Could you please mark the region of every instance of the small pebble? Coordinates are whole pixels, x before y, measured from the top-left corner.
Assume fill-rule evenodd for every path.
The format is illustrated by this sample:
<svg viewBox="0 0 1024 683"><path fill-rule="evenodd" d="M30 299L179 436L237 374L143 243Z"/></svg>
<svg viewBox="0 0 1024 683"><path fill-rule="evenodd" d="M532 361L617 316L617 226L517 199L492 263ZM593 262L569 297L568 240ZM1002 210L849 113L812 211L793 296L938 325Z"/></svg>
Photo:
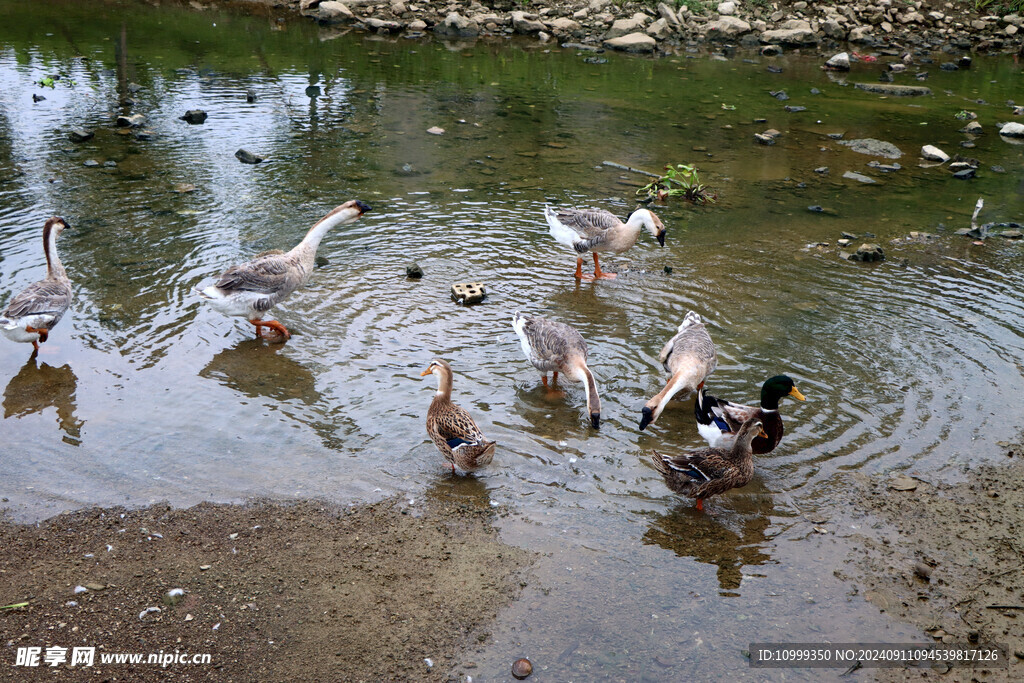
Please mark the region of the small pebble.
<svg viewBox="0 0 1024 683"><path fill-rule="evenodd" d="M533 667L529 659L525 658L520 658L513 663L512 668L512 673L515 678L521 680L529 677L532 673Z"/></svg>

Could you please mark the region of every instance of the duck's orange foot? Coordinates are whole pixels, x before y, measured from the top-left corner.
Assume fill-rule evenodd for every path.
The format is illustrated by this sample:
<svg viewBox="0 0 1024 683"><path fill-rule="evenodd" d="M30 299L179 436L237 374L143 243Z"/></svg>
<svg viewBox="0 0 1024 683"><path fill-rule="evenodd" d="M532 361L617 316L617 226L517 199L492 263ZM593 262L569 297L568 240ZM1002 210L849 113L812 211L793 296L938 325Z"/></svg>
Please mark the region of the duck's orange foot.
<svg viewBox="0 0 1024 683"><path fill-rule="evenodd" d="M703 499L698 498L696 502L696 510L701 511L703 511Z"/></svg>
<svg viewBox="0 0 1024 683"><path fill-rule="evenodd" d="M249 320L256 328L256 334L257 338L264 338L270 341L284 341L290 338L290 334L286 327L277 320L265 321ZM275 334L269 335L263 335L262 327L267 327L274 331Z"/></svg>

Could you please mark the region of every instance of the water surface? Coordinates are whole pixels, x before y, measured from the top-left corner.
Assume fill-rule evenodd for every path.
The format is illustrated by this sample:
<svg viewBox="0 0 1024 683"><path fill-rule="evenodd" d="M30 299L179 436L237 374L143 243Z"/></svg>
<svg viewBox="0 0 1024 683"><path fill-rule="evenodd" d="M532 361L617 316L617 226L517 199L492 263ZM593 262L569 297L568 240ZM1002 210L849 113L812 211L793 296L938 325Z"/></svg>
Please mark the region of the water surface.
<svg viewBox="0 0 1024 683"><path fill-rule="evenodd" d="M29 347L1 341L0 384L4 384L0 492L16 517L28 520L87 505L313 496L348 503L401 494L413 509L427 495L507 510L500 524L507 540L545 553L523 600L510 608L476 658L475 681L500 676L517 655L532 657L540 680L653 680L750 676L741 649L752 640L900 641L919 635L879 613L832 574L857 521L835 507L851 474L906 471L926 479L952 478L999 455L998 442L1016 436L1023 392L1024 246L996 237L980 247L952 233L968 224L977 197L986 199L983 221L1020 221L1022 150L994 133L1021 82L1010 60L978 59L970 72L945 72L929 64L931 97L907 100L868 95L848 83L876 79L882 67L861 65L846 81L821 72L815 56L683 55L656 60L609 54L605 64L589 64L575 51L512 41L444 42L325 32L306 21L108 3L0 2L0 305L44 273L40 228L55 213L72 223L58 246L76 290L75 304L34 360ZM652 448L672 453L700 445L689 400L675 401L647 432L637 432L641 406L664 385L657 352L691 308L706 318L720 357L712 393L754 403L764 378L789 373L809 400L783 402L787 434L777 451L758 459L754 482L698 512L669 493L646 460ZM675 202L653 207L670 231L664 250L645 234L626 255L604 259L616 281L576 283L573 258L548 237L541 209L548 203L631 211L641 177L601 165L607 160L655 171L666 163L695 162L720 201L701 209ZM374 205L371 214L326 236L312 282L276 311L295 336L284 346L253 340L251 326L204 308L192 291L229 265L266 249L292 247L325 212L352 197ZM565 398L549 399L509 325L516 309L570 323L586 338L604 404L601 431L588 428L582 386L567 384ZM435 381L418 375L435 356L455 369L455 397L500 444L494 465L473 478L451 477L422 425ZM828 135L884 138L904 150L900 171L886 175ZM943 168L919 168L917 152L926 143L983 160L978 179L958 182ZM889 256L882 264L852 264L836 257L840 232L871 233ZM450 284L469 280L486 282L488 300L468 308L450 302ZM963 151L956 112L976 111L987 133ZM118 113L144 113L146 140L112 124ZM783 131L776 146L758 146L752 135L769 127ZM65 135L75 125L96 130L93 141L74 145ZM205 125L191 126L177 118L193 107L210 112ZM243 147L266 158L259 166L241 165L233 155ZM848 169L876 178L870 186L841 178ZM421 264L425 278L406 280L405 265ZM34 83L55 73L63 76L51 91ZM908 240L910 231L929 231L935 240ZM786 103L767 94L784 88Z"/></svg>

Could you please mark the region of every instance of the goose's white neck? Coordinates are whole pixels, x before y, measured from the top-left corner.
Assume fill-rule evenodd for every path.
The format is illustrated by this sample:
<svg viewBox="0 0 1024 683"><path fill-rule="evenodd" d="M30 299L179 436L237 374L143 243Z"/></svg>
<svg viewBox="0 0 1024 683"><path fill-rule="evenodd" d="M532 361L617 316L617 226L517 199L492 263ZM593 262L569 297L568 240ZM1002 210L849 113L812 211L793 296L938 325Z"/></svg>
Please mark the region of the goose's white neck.
<svg viewBox="0 0 1024 683"><path fill-rule="evenodd" d="M653 218L653 214L648 209L636 209L630 216L626 224L630 229L638 233L643 226L653 235L657 235L659 229Z"/></svg>
<svg viewBox="0 0 1024 683"><path fill-rule="evenodd" d="M351 221L359 215L358 209L346 209L334 214L326 216L314 225L300 243L293 251L310 251L315 254L318 247L323 238L329 230L338 225Z"/></svg>
<svg viewBox="0 0 1024 683"><path fill-rule="evenodd" d="M654 403L653 417L652 422L656 421L674 395L686 387L691 391L695 391L697 382L689 368L685 368L673 375L663 390L649 401L648 404Z"/></svg>

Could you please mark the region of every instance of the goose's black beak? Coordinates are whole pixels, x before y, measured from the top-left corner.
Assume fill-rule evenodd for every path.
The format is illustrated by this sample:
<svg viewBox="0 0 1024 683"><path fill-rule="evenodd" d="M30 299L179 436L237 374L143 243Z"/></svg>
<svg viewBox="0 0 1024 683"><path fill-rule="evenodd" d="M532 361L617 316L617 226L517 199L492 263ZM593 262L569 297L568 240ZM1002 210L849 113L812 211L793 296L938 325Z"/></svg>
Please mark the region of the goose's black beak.
<svg viewBox="0 0 1024 683"><path fill-rule="evenodd" d="M355 205L359 210L361 214L368 212L372 210L371 206L361 201L356 200Z"/></svg>
<svg viewBox="0 0 1024 683"><path fill-rule="evenodd" d="M665 242L666 232L667 231L663 230L657 234L656 238L660 246L664 248Z"/></svg>
<svg viewBox="0 0 1024 683"><path fill-rule="evenodd" d="M644 407L642 411L642 417L639 426L640 431L643 431L653 420L653 410L649 407Z"/></svg>
<svg viewBox="0 0 1024 683"><path fill-rule="evenodd" d="M598 429L600 424L600 412L592 412L590 416L592 426L596 429Z"/></svg>

